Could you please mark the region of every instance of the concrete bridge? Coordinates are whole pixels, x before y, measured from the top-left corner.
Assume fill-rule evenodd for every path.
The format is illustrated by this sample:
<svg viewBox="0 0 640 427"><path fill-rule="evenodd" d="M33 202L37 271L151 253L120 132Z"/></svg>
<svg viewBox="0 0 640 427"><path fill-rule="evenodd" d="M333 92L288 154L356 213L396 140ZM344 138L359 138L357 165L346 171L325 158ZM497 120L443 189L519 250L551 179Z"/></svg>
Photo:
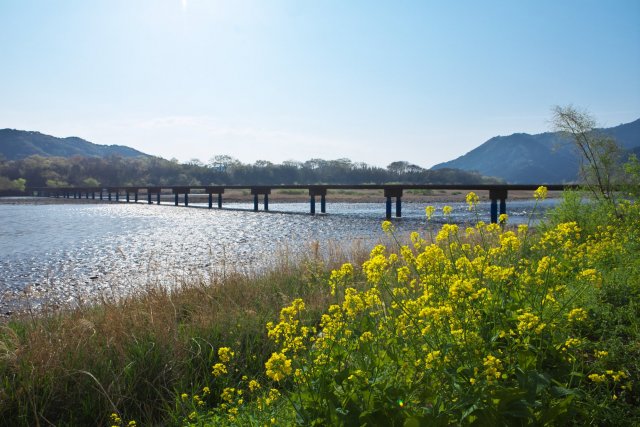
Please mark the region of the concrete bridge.
<svg viewBox="0 0 640 427"><path fill-rule="evenodd" d="M535 191L540 185L430 185L399 184L379 185L372 184L354 185L338 185L264 185L260 186L244 185L196 186L130 186L108 187L31 188L27 191L35 196L63 198L77 198L95 199L111 201L120 201L122 197L128 202L137 202L146 198L148 204L161 203L161 193L168 192L174 195L174 205L179 206L179 196L183 195L184 206L189 206L189 195L208 195L208 209L213 208L215 194L218 209L222 209L224 190L238 189L247 190L253 195L254 211L258 211L261 196L263 200L263 207L264 211L269 211L269 196L272 190L308 190L310 215L316 214L316 197L320 198L320 213L326 213L326 198L329 190L383 190L386 201L386 218L391 220L392 216L393 199L395 199L395 217L402 217L402 198L404 190L442 190L485 191L489 192L491 222L497 222L499 214L506 213L506 202L509 191L524 190ZM550 184L545 186L551 191L559 191L570 188L575 188L575 185Z"/></svg>

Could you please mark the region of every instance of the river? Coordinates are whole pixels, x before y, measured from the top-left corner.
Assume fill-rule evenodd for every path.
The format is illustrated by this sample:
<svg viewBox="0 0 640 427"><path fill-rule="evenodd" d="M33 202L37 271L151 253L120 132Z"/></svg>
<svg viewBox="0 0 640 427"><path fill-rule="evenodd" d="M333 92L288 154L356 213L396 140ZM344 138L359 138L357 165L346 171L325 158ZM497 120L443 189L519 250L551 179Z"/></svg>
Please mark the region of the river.
<svg viewBox="0 0 640 427"><path fill-rule="evenodd" d="M384 203L328 203L326 215L308 216L309 203L270 203L270 212L252 212L253 204L228 204L221 210L192 205L188 208L169 205L150 205L143 203L84 203L52 204L8 203L6 199L0 206L0 314L6 314L27 303L36 308L46 303L56 305L69 304L97 297L113 298L136 290L149 283L172 286L177 283L232 271L246 273L258 272L268 268L284 254L294 255L308 249L312 242L318 242L322 251L330 245L372 245L384 237L380 224L384 217ZM403 218L393 220L399 234L413 231L426 232L428 226L424 212L424 203L403 203ZM534 206L534 201L515 201L506 203L511 223L527 223ZM454 209L449 221L459 223L474 221L476 216L468 211L465 203L448 203ZM489 203L479 203L478 219L489 222ZM436 203L437 212L432 221L434 228L445 221L442 212L443 203ZM545 200L537 209L537 219L546 208L555 204L555 200Z"/></svg>

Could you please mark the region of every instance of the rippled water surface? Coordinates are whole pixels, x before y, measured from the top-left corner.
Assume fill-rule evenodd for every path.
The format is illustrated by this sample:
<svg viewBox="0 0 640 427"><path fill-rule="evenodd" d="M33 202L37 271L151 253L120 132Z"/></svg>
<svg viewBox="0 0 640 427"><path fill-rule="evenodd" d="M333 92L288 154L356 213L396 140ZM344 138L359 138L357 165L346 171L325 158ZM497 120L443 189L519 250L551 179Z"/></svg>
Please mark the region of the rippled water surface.
<svg viewBox="0 0 640 427"><path fill-rule="evenodd" d="M327 215L309 216L309 203L270 203L270 213L252 211L253 204L227 204L223 210L207 209L202 205L192 205L188 208L169 205L149 205L140 203L80 204L0 204L0 306L9 307L16 298L26 295L36 305L46 300L58 303L72 302L79 297L122 294L148 283L174 283L181 278L222 274L226 271L254 271L266 268L273 264L275 255L286 249L290 254L305 250L311 242L318 241L321 247L329 242L350 245L355 241L370 245L384 236L379 225L384 216L385 203L327 203ZM403 203L402 218L394 221L399 232L422 231L427 227L423 204ZM513 201L506 204L511 223L527 222L533 206L532 201ZM463 204L453 204L452 220L460 223L474 220ZM479 204L480 220L489 221L489 204ZM542 208L552 205L554 201L546 201ZM436 224L443 221L442 216L434 218ZM439 209L445 204L435 204Z"/></svg>

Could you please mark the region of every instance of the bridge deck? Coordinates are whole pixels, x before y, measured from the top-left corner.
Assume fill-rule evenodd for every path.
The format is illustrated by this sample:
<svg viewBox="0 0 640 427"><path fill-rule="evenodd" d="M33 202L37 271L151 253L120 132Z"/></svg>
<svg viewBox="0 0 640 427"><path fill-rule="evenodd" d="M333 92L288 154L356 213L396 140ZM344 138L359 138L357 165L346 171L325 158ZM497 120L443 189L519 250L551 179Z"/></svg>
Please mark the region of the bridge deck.
<svg viewBox="0 0 640 427"><path fill-rule="evenodd" d="M448 185L434 184L318 184L310 185L294 184L286 185L236 185L184 186L123 186L89 187L41 188L31 188L27 190L36 196L51 197L82 198L83 193L88 198L96 199L96 193L102 201L106 192L108 201L112 201L112 195L115 195L115 200L120 201L120 194L124 193L128 203L133 193L134 202L138 202L139 193L147 193L147 203L152 204L152 195L156 195L156 203L160 204L162 191L169 192L174 195L174 203L177 207L179 203L179 195L183 195L184 205L189 206L189 194L197 194L208 195L209 208L213 208L213 194L217 195L217 207L222 209L222 196L226 190L249 190L254 197L254 211L259 211L259 196L263 196L264 211L269 211L269 196L273 190L307 190L310 198L310 214L315 215L316 196L320 196L321 212L326 214L326 198L328 190L383 190L386 201L386 218L390 220L392 211L392 198L396 199L395 217L401 217L401 199L405 190L449 190L488 191L491 202L491 222L497 222L499 213L506 213L506 201L509 191L526 190L535 191L540 185L534 184L505 185L487 184L452 184ZM570 188L576 188L576 185L552 184L546 186L549 191L559 191Z"/></svg>

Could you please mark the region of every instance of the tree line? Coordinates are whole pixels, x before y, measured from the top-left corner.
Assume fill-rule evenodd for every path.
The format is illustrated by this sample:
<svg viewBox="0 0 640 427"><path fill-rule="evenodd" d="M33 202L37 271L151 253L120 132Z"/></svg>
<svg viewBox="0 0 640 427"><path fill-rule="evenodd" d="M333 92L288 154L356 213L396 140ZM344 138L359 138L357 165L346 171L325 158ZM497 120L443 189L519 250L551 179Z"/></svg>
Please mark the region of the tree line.
<svg viewBox="0 0 640 427"><path fill-rule="evenodd" d="M154 157L123 158L118 156L102 157L46 157L35 155L20 160L0 161L0 190L23 190L27 187L104 186L235 185L320 184L375 184L396 183L419 184L485 184L502 182L496 178L485 177L476 172L469 172L456 169L429 170L405 161L392 162L385 168L370 165L343 158L335 160L312 159L304 162L286 161L279 164L261 160L251 164L245 164L232 157L223 155L213 157L207 164L195 159L185 163Z"/></svg>

